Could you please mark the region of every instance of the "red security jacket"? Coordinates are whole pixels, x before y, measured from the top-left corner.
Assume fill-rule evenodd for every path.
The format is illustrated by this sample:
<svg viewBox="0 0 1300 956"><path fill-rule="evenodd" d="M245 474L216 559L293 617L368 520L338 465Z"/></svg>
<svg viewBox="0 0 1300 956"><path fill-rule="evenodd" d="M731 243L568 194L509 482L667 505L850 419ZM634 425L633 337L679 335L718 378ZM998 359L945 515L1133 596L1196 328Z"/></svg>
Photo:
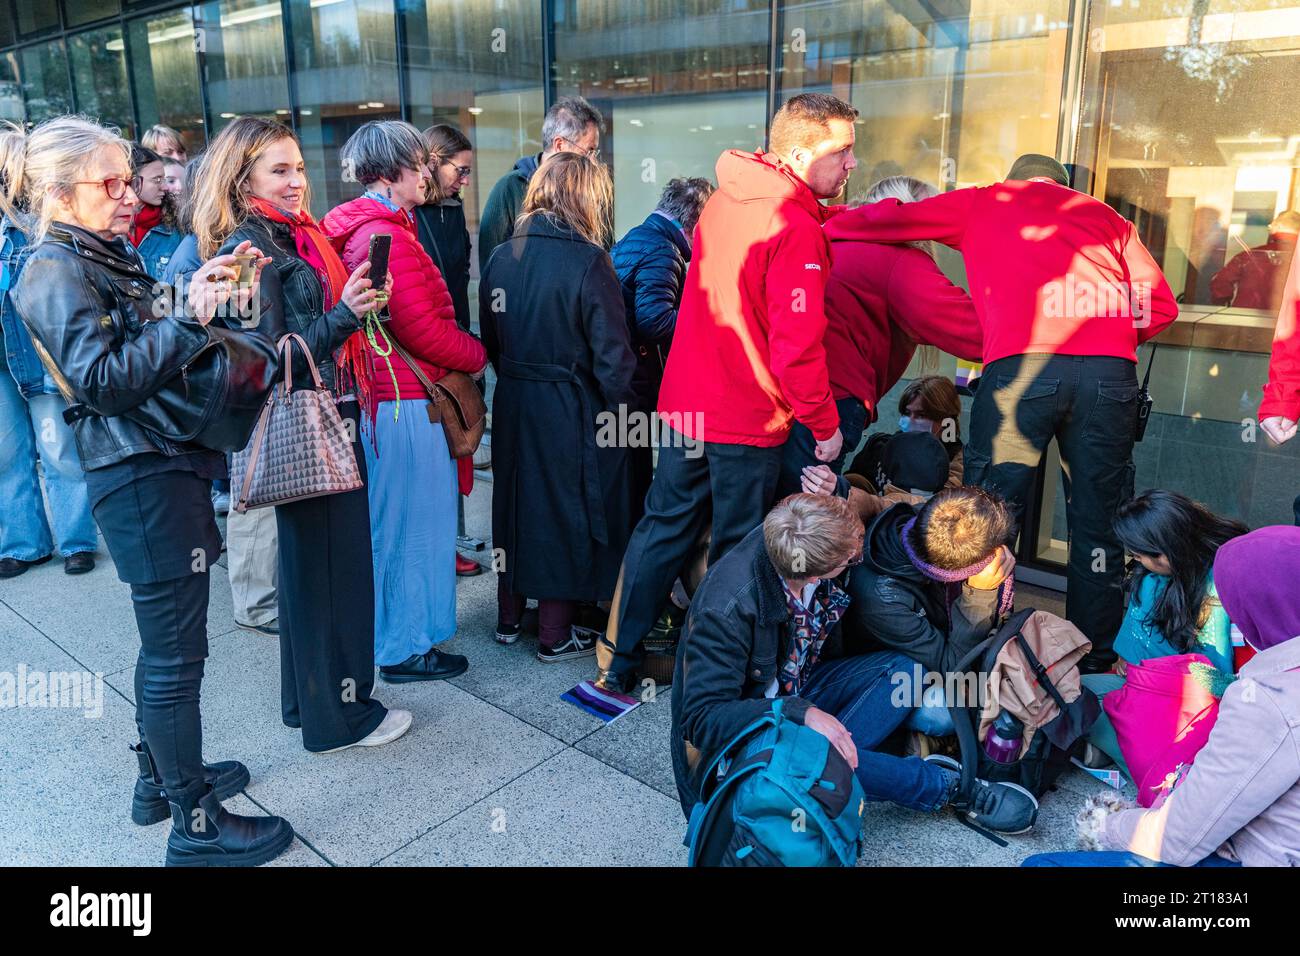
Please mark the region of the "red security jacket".
<svg viewBox="0 0 1300 956"><path fill-rule="evenodd" d="M1258 412L1258 419L1281 416L1293 421L1300 421L1300 255L1296 255L1292 260L1275 331L1267 382L1264 387L1263 399Z"/></svg>
<svg viewBox="0 0 1300 956"><path fill-rule="evenodd" d="M368 257L370 236L380 232L393 235L388 266L394 283L388 306L390 319L384 327L420 365L431 381L437 381L451 369L474 374L483 368L488 360L483 345L456 325L453 302L443 278L418 241L414 224L401 211L394 211L373 200L362 197L337 206L320 222L350 274ZM391 359L402 399L422 400L427 396L417 377L395 353ZM397 399L386 362L376 357L373 381L375 403Z"/></svg>
<svg viewBox="0 0 1300 956"><path fill-rule="evenodd" d="M889 199L842 213L825 226L831 240L860 239L883 241L936 240L962 252L971 295L983 331L983 362L1026 353L1114 356L1136 361L1136 346L1154 336L1178 317L1178 308L1159 267L1141 243L1132 224L1097 199L1052 183L1011 180L991 186L961 189L909 204Z"/></svg>
<svg viewBox="0 0 1300 956"><path fill-rule="evenodd" d="M927 253L913 246L842 239L832 243L833 264L826 290L827 329L825 343L831 388L835 398L855 397L865 404L873 421L876 416L878 399L899 382L918 345L933 345L966 360L980 361L983 341L978 317L969 295L949 281Z"/></svg>
<svg viewBox="0 0 1300 956"><path fill-rule="evenodd" d="M823 308L824 288L830 269L829 246L821 226L830 213L796 175L757 153L725 152L715 165L719 188L705 205L695 233L692 254L657 408L670 426L704 441L769 447L783 444L794 418L806 424L819 441L831 438L839 424L829 385L823 339L827 323Z"/></svg>

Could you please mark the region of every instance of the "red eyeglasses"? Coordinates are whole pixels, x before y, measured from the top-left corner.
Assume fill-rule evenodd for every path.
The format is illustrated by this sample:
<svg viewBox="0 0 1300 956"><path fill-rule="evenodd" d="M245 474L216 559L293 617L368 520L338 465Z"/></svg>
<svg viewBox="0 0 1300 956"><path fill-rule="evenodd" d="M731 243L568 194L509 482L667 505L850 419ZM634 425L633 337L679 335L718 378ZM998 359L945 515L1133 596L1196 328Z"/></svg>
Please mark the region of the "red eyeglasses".
<svg viewBox="0 0 1300 956"><path fill-rule="evenodd" d="M74 181L73 184L97 185L102 187L108 197L113 200L122 200L130 181L119 177L110 177L102 180L90 181Z"/></svg>

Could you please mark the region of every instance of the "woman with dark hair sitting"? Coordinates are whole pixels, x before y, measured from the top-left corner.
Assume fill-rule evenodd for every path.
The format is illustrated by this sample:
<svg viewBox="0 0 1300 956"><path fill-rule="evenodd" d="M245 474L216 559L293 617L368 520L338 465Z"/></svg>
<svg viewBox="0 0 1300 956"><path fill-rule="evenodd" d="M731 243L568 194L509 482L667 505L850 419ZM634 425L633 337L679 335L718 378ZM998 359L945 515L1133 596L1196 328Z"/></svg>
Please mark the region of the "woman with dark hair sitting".
<svg viewBox="0 0 1300 956"><path fill-rule="evenodd" d="M1224 543L1249 531L1245 524L1216 515L1201 504L1177 492L1150 489L1121 506L1112 525L1121 542L1137 563L1125 583L1130 602L1113 646L1119 658L1112 674L1085 675L1084 683L1100 697L1124 685L1127 665L1165 656L1198 653L1205 655L1220 671L1231 674L1234 670L1230 623L1216 591L1212 569L1216 553ZM1094 749L1086 758L1091 765L1105 764L1097 749L1128 774L1113 727L1104 712L1090 731L1089 740Z"/></svg>

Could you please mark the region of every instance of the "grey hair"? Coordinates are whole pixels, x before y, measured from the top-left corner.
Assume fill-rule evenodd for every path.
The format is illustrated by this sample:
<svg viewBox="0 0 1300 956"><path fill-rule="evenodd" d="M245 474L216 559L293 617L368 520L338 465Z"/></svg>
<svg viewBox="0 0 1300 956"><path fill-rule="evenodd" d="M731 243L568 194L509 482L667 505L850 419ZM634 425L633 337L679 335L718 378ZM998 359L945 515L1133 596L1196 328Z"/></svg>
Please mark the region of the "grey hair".
<svg viewBox="0 0 1300 956"><path fill-rule="evenodd" d="M103 126L82 116L65 115L46 120L27 133L22 142L13 142L6 164L7 193L0 196L0 209L16 221L20 206L24 201L31 217L22 221L24 230L35 245L44 239L55 214L56 197L66 197L85 172L99 150L105 146L119 149L129 170L131 145L119 135L116 128Z"/></svg>
<svg viewBox="0 0 1300 956"><path fill-rule="evenodd" d="M544 152L550 149L555 139L559 137L575 144L583 135L588 125L594 125L603 132L605 128L602 114L582 96L561 98L555 102L545 115L542 126L541 135Z"/></svg>
<svg viewBox="0 0 1300 956"><path fill-rule="evenodd" d="M716 189L708 179L694 177L692 178L674 178L665 186L658 203L657 210L677 220L687 232L693 231L705 204Z"/></svg>
<svg viewBox="0 0 1300 956"><path fill-rule="evenodd" d="M872 185L863 198L861 203L873 203L892 198L904 203L917 202L939 195L937 188L926 182L913 177L902 175L885 177ZM933 244L929 241L912 241L905 244L924 251L933 258L934 254Z"/></svg>
<svg viewBox="0 0 1300 956"><path fill-rule="evenodd" d="M368 186L382 179L396 181L402 174L403 170L414 169L427 162L428 148L420 132L412 124L397 120L366 122L346 141L340 151L340 160L360 184Z"/></svg>

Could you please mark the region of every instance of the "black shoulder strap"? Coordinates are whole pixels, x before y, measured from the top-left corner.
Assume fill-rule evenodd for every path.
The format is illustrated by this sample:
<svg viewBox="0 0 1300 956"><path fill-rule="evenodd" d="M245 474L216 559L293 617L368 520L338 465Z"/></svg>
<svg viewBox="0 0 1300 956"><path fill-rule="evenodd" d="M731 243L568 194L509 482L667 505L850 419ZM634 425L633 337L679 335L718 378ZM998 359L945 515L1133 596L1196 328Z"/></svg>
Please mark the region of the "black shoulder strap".
<svg viewBox="0 0 1300 956"><path fill-rule="evenodd" d="M1155 354L1158 348L1158 343L1153 340L1151 344L1152 347L1142 384L1142 390L1145 392L1148 386Z"/></svg>

